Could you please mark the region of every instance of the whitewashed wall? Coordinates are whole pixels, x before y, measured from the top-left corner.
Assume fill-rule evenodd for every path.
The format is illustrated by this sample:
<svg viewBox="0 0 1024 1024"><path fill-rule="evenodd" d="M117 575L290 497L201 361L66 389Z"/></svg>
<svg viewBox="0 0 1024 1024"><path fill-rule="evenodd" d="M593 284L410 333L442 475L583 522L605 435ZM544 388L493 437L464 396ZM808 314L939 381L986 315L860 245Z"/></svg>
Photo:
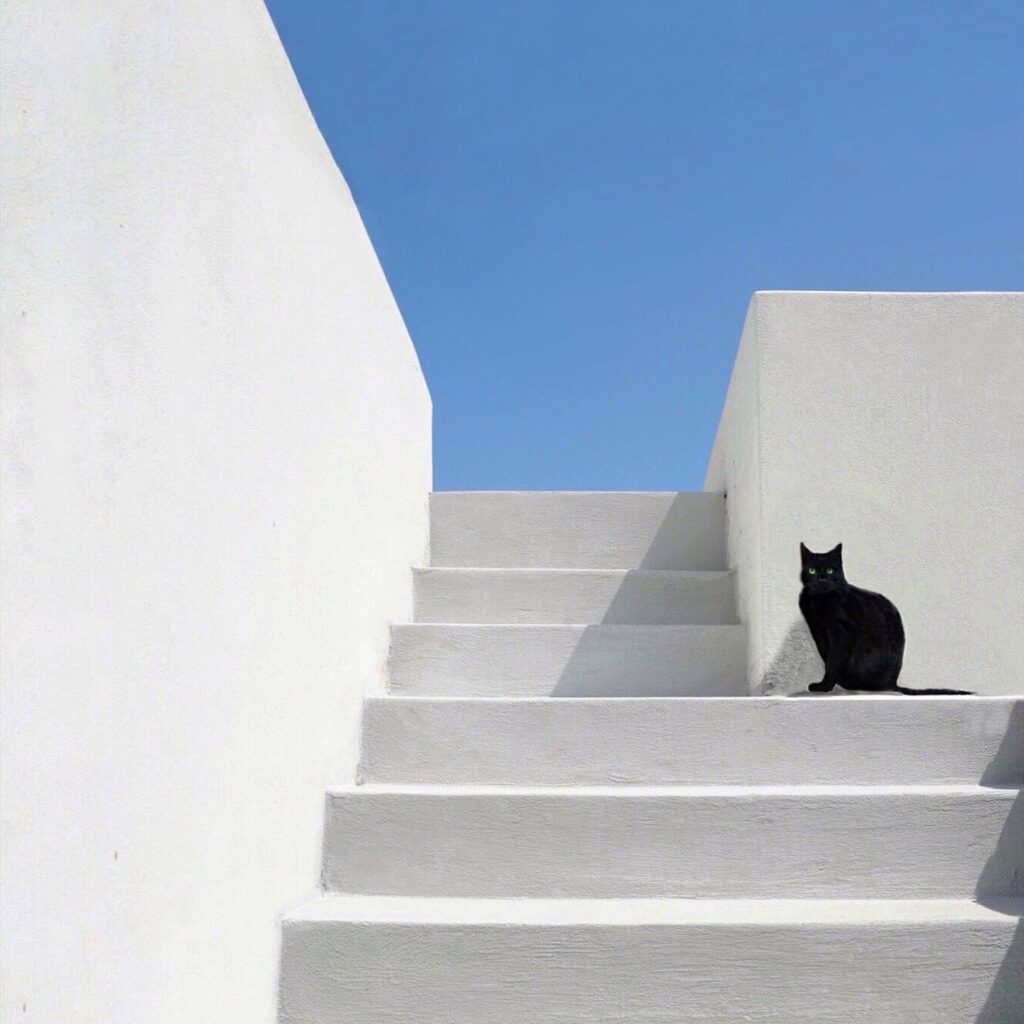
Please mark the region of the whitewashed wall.
<svg viewBox="0 0 1024 1024"><path fill-rule="evenodd" d="M345 184L317 130L265 9L257 0L13 0L3 4L3 363L2 1020L24 1024L181 1024L186 1021L250 1024L274 1019L279 913L314 889L318 877L324 788L353 772L359 695L380 681L390 620L410 617L410 564L424 558L431 474L430 401L415 353Z"/></svg>
<svg viewBox="0 0 1024 1024"><path fill-rule="evenodd" d="M901 609L908 638L902 683L909 686L957 688L992 694L1024 693L1024 513L1024 294L791 293L777 292L753 296L705 481L706 489L727 491L730 563L738 570L741 617L750 630L749 678L752 691L795 691L821 676L821 665L798 610L800 540L816 551L843 541L846 575L856 584L887 594Z"/></svg>

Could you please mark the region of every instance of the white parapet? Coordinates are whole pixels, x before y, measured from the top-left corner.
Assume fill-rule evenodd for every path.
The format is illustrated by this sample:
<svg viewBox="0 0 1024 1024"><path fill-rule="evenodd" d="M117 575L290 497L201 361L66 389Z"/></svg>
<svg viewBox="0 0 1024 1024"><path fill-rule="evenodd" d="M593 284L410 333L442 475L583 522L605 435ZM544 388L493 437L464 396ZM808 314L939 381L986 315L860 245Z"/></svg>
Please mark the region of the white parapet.
<svg viewBox="0 0 1024 1024"><path fill-rule="evenodd" d="M843 542L846 573L852 583L887 594L901 609L907 636L902 684L915 687L947 687L989 694L1024 693L1024 646L1021 642L1021 609L1024 604L1024 518L1020 510L1024 479L1024 293L960 293L952 294L763 292L752 298L705 482L707 491L727 493L729 567L737 571L739 613L749 637L748 681L752 692L793 691L820 677L822 667L798 612L800 541L819 551Z"/></svg>
<svg viewBox="0 0 1024 1024"><path fill-rule="evenodd" d="M417 357L345 183L320 136L260 0L74 3L42 0L4 4L2 45L3 359L3 862L3 1019L33 1024L100 1022L267 1024L275 1015L280 910L311 892L319 873L323 789L354 774L358 713L363 692L382 677L390 622L412 615L410 567L427 557L431 405Z"/></svg>

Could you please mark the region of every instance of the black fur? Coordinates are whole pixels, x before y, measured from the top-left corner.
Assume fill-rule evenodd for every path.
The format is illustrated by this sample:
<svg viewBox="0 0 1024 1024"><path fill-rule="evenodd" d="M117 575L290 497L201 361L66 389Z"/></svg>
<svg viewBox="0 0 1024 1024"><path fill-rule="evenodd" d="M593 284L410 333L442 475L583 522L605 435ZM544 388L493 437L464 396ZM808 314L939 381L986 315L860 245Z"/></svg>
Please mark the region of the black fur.
<svg viewBox="0 0 1024 1024"><path fill-rule="evenodd" d="M825 666L824 678L808 687L813 692L829 692L836 686L855 691L892 691L910 695L966 695L965 691L942 689L915 690L897 686L905 645L905 636L899 611L885 596L855 587L846 580L842 563L842 544L827 553L813 553L801 543L802 583L799 605Z"/></svg>

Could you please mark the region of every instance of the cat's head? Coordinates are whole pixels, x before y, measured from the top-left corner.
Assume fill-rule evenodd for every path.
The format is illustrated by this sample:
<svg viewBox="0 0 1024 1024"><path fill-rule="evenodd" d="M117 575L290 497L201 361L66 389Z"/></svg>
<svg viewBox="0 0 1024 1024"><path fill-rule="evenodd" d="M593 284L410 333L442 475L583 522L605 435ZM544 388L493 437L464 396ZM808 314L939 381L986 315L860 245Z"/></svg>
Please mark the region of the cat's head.
<svg viewBox="0 0 1024 1024"><path fill-rule="evenodd" d="M817 553L810 551L802 542L800 546L801 558L801 581L806 589L813 593L821 593L842 589L846 584L842 560L842 543L826 553Z"/></svg>

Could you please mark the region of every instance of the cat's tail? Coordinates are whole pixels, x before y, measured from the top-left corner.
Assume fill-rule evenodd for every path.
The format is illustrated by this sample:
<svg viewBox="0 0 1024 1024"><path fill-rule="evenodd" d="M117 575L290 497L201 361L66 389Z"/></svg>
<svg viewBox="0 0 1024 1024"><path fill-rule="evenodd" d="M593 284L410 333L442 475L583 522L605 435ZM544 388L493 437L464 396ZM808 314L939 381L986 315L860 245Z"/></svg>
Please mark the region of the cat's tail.
<svg viewBox="0 0 1024 1024"><path fill-rule="evenodd" d="M976 695L972 692L952 689L914 689L897 686L893 688L901 694L910 695Z"/></svg>

